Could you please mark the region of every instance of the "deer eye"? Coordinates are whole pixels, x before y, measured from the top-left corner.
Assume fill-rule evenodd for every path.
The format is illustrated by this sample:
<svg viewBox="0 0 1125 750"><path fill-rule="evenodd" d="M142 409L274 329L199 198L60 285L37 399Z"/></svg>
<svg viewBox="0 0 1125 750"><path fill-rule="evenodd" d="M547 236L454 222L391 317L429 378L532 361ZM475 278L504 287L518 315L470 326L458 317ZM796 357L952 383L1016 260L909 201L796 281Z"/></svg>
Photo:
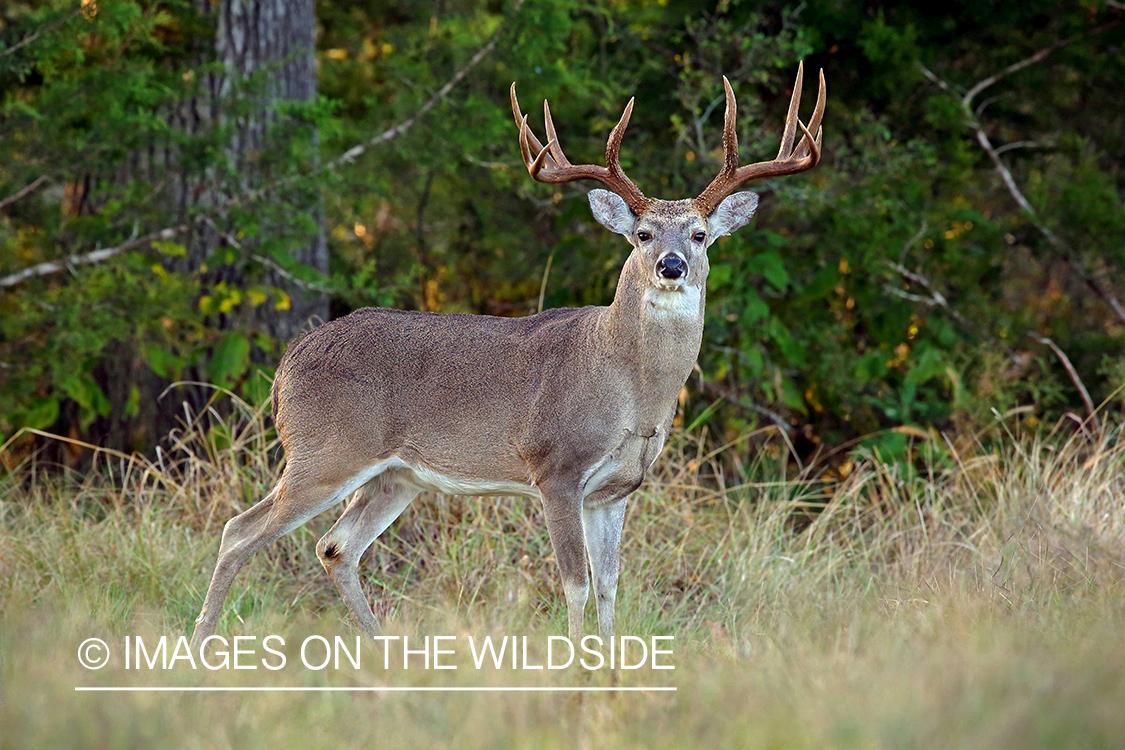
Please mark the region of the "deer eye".
<svg viewBox="0 0 1125 750"><path fill-rule="evenodd" d="M706 236L704 232L698 230L693 236L693 240L696 242L703 242Z"/></svg>
<svg viewBox="0 0 1125 750"><path fill-rule="evenodd" d="M652 238L650 233L643 231L637 233L638 239L642 242L649 242Z"/></svg>

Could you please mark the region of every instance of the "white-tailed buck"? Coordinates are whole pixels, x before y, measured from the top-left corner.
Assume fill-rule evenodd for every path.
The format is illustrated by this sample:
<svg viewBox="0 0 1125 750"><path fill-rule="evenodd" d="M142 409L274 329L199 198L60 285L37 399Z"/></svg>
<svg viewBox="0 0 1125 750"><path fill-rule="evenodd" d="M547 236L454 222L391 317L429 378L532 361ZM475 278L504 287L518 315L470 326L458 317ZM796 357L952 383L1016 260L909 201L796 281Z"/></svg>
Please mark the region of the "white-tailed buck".
<svg viewBox="0 0 1125 750"><path fill-rule="evenodd" d="M798 173L819 163L825 87L822 73L816 106L808 127L797 119L803 72L798 71L777 159L739 167L735 96L725 77L724 163L718 175L696 199L669 201L646 198L619 167L619 148L634 103L631 99L608 139L605 166L571 165L561 148L545 101L546 147L531 131L511 89L511 102L524 163L533 179L553 184L591 178L609 188L588 193L593 216L610 231L626 236L633 248L623 267L612 305L552 310L521 318L362 309L294 339L280 363L273 387L273 414L288 459L278 483L261 501L226 523L215 570L191 640L196 648L214 632L233 577L256 550L351 496L344 513L317 545L316 552L356 622L368 636L380 631L356 571L362 554L422 490L467 495L521 495L539 499L564 585L571 640L581 639L591 569L601 636L612 637L622 528L628 495L638 488L667 439L680 394L701 347L709 245L749 222L759 200L753 192L733 192L750 180Z"/></svg>

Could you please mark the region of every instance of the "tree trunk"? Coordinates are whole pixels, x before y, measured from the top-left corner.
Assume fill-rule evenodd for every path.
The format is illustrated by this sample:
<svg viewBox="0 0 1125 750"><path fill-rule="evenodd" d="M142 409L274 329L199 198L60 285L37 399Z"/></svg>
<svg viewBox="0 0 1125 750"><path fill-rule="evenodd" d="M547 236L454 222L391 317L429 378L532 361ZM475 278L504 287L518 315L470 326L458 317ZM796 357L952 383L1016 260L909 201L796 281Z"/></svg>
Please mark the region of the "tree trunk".
<svg viewBox="0 0 1125 750"><path fill-rule="evenodd" d="M301 199L293 187L268 188L277 177L262 166L272 126L292 126L276 113L279 102L309 102L316 98L315 0L196 0L196 10L214 24L214 41L204 38L193 68L211 61L221 62L222 71L207 75L198 96L166 113L172 129L203 138L225 129L230 135L225 143L226 169L208 165L205 172L189 164L185 153L172 140L134 154L121 168L120 181L142 178L161 186L169 226L182 223L201 209L213 219L195 223L186 240L187 256L166 261L182 273L202 274L205 288L221 281L239 289L258 283L280 289L288 295L289 305L244 305L212 317L211 327L233 331L261 331L283 345L310 323L328 319L328 297L252 258L268 256L262 241L283 232L292 240L292 222L271 222L264 209L254 239L238 238L230 206L252 192L267 191L253 207L296 206L310 217L315 229L289 245L288 254L298 263L326 274L328 263L323 201L319 196ZM87 436L102 445L123 449L152 448L189 412L199 413L215 392L193 385L181 386L159 398L169 382L150 374L133 347L122 345L104 358L95 375L112 406L111 417L99 419ZM133 385L140 387L142 408L132 416L122 416ZM242 261L210 263L216 251L236 244ZM314 161L317 136L314 125L301 123L296 131L311 144ZM207 381L206 358L182 376L186 380ZM254 359L269 360L272 353L255 349ZM304 173L317 165L302 164Z"/></svg>
<svg viewBox="0 0 1125 750"><path fill-rule="evenodd" d="M267 78L254 112L240 116L228 148L228 155L240 178L239 192L246 193L263 188L258 162L266 143L267 130L277 119L270 111L278 101L309 102L315 99L317 92L315 60L315 0L221 0L216 26L216 53L226 72L212 81L212 95L217 106L230 97L234 88L255 74L264 74ZM311 318L328 319L328 301L324 295L299 285L271 269L263 281L287 291L291 302L289 309L271 309L256 316L258 326L280 341L289 341ZM295 261L323 273L329 269L322 200L317 197L316 204L308 208L317 228L303 244L289 252ZM309 135L315 147L318 136L313 130Z"/></svg>

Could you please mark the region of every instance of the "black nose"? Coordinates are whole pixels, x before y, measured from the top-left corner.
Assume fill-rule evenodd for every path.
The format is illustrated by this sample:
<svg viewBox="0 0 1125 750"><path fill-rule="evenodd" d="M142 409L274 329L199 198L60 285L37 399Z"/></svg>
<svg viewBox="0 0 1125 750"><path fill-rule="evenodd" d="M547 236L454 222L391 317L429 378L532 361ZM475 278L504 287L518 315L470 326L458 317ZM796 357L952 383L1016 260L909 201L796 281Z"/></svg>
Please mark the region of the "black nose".
<svg viewBox="0 0 1125 750"><path fill-rule="evenodd" d="M660 260L657 265L657 270L660 275L668 279L678 279L685 275L687 270L687 266L683 259L675 255L668 255Z"/></svg>

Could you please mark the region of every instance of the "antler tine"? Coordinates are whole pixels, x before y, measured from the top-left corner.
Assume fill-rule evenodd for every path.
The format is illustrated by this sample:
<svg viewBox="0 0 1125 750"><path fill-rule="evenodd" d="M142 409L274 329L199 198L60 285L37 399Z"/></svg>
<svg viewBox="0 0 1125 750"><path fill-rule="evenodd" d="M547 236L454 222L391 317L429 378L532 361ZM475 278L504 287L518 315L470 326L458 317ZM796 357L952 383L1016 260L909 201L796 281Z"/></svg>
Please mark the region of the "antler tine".
<svg viewBox="0 0 1125 750"><path fill-rule="evenodd" d="M802 163L806 160L811 160L811 164L804 168L814 166L819 162L821 150L821 131L818 130L815 138L810 130L805 124L798 119L797 124L800 128L803 134L799 149L805 153L796 157L793 161Z"/></svg>
<svg viewBox="0 0 1125 750"><path fill-rule="evenodd" d="M518 140L520 149L521 157L526 166L531 163L530 152L530 146L528 140L526 120L527 116L523 114L517 122L518 130Z"/></svg>
<svg viewBox="0 0 1125 750"><path fill-rule="evenodd" d="M532 165L537 159L532 153L532 147L530 141L535 138L526 123L527 116L523 115L519 123L520 127L519 134L519 145L523 162L530 172ZM537 153L542 154L542 149L539 148Z"/></svg>
<svg viewBox="0 0 1125 750"><path fill-rule="evenodd" d="M559 145L557 135L546 98L543 103L546 133L548 140L548 146L554 145L550 150L551 157L557 162L559 166L566 167L572 166Z"/></svg>
<svg viewBox="0 0 1125 750"><path fill-rule="evenodd" d="M557 145L554 140L549 141L546 147L540 147L537 155L533 157L531 147L532 145L530 141L534 140L538 143L530 129L526 124L527 116L523 115L520 121L520 136L519 141L522 158L531 176L536 177L541 170L547 158L550 158L549 151L553 146Z"/></svg>
<svg viewBox="0 0 1125 750"><path fill-rule="evenodd" d="M727 97L727 109L724 121L724 164L716 177L693 202L704 215L712 213L724 199L742 185L754 179L792 174L809 169L820 161L822 132L820 125L826 101L826 84L821 70L817 104L808 128L797 116L803 84L803 62L799 68L784 127L778 156L774 160L738 167L737 140L735 132L735 118L736 106L733 92L725 76L724 85ZM794 147L798 128L802 135L800 142Z"/></svg>
<svg viewBox="0 0 1125 750"><path fill-rule="evenodd" d="M527 166L529 173L534 179L539 174L547 158L550 158L549 153L553 146L557 146L557 143L552 139L540 152L533 162Z"/></svg>
<svg viewBox="0 0 1125 750"><path fill-rule="evenodd" d="M628 180L620 166L619 159L621 142L631 116L635 98L630 98L619 121L612 130L607 140L605 155L606 163L610 173L620 178Z"/></svg>
<svg viewBox="0 0 1125 750"><path fill-rule="evenodd" d="M535 136L526 123L526 117L520 108L516 94L515 83L513 82L510 88L510 99L515 123L520 130L522 140L522 133L524 129L527 129L531 147L537 152L542 150L543 146Z"/></svg>
<svg viewBox="0 0 1125 750"><path fill-rule="evenodd" d="M738 144L736 128L737 110L737 102L732 88L727 77L723 76L724 87L726 102L723 137L724 151L724 161L723 172L734 173L738 165Z"/></svg>
<svg viewBox="0 0 1125 750"><path fill-rule="evenodd" d="M621 141L632 111L633 99L628 103L620 120L611 132L606 147L606 167L594 165L572 165L566 157L559 142L548 103L544 100L544 118L548 142L544 147L534 135L527 123L527 116L520 110L513 82L510 92L513 113L519 132L521 156L532 177L538 181L548 183L562 183L583 179L592 179L600 182L624 199L631 210L639 216L651 203L629 179L620 167L619 156Z"/></svg>
<svg viewBox="0 0 1125 750"><path fill-rule="evenodd" d="M634 214L638 215L648 208L651 202L628 177L620 165L620 148L624 133L630 120L634 104L635 97L631 97L624 109L621 117L608 137L605 155L609 180L604 183L625 200Z"/></svg>
<svg viewBox="0 0 1125 750"><path fill-rule="evenodd" d="M815 107L814 112L809 124L809 129L818 133L818 138L821 130L821 123L826 103L826 84L823 70L820 70L818 75L819 81L817 103Z"/></svg>
<svg viewBox="0 0 1125 750"><path fill-rule="evenodd" d="M817 103L812 116L809 122L808 130L816 134L817 145L819 145L822 133L821 122L825 107L826 97L826 87L823 70L819 71L819 82ZM804 139L801 140L799 156L803 156L809 154L809 149Z"/></svg>
<svg viewBox="0 0 1125 750"><path fill-rule="evenodd" d="M799 66L787 115L781 143L776 159L785 159L791 155L797 129L798 113L803 86L803 61L800 61Z"/></svg>

